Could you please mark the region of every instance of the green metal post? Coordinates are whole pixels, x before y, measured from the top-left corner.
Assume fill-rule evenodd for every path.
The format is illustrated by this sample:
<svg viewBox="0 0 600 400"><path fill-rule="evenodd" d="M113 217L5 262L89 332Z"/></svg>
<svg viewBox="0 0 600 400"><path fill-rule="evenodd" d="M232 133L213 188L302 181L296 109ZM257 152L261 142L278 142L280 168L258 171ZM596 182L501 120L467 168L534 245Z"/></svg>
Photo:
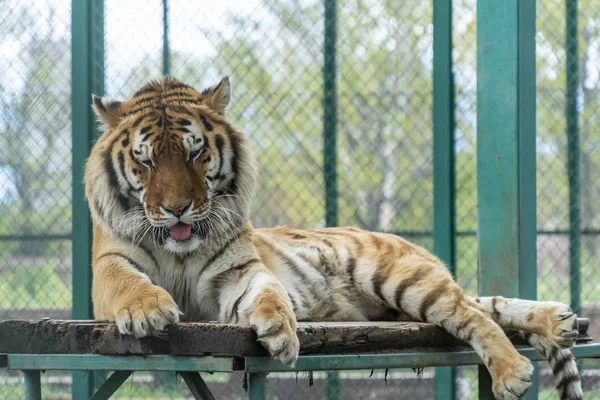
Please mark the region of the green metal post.
<svg viewBox="0 0 600 400"><path fill-rule="evenodd" d="M575 313L581 314L581 300L580 296L581 284L580 262L581 236L580 195L580 140L579 123L577 107L577 95L579 80L578 46L577 42L578 34L577 30L578 20L578 0L566 0L566 112L568 160L567 164L569 183L569 211L570 287L571 307Z"/></svg>
<svg viewBox="0 0 600 400"><path fill-rule="evenodd" d="M25 400L41 400L41 385L40 370L27 370L23 371L24 375L25 393Z"/></svg>
<svg viewBox="0 0 600 400"><path fill-rule="evenodd" d="M168 10L168 0L162 0L163 10L163 43L162 66L162 70L163 76L170 76L170 60L169 37L169 31L168 27L169 23Z"/></svg>
<svg viewBox="0 0 600 400"><path fill-rule="evenodd" d="M248 392L249 400L266 400L266 373L249 373L249 387Z"/></svg>
<svg viewBox="0 0 600 400"><path fill-rule="evenodd" d="M435 254L446 263L454 276L456 272L455 255L455 176L454 147L454 98L452 66L452 0L440 0L433 3L433 24L434 28L433 39L434 52L433 57L433 155L434 209L433 234ZM452 367L437 367L435 371L434 386L435 400L454 400L456 396L456 369Z"/></svg>
<svg viewBox="0 0 600 400"><path fill-rule="evenodd" d="M96 123L90 104L92 92L103 96L104 86L104 0L79 1L72 0L72 141L72 172L73 176L72 195L72 238L73 292L72 313L73 319L89 319L93 318L91 298L91 246L92 238L90 214L84 195L83 175L85 163L95 137ZM86 399L93 394L94 385L91 372L73 372L73 400Z"/></svg>
<svg viewBox="0 0 600 400"><path fill-rule="evenodd" d="M337 162L337 71L336 57L337 25L337 0L324 0L324 55L323 76L324 80L323 87L323 135L324 139L323 156L323 164L325 191L325 216L326 226L338 226L338 220ZM329 371L328 376L328 400L336 399L334 390L329 391L329 385L339 385L339 371Z"/></svg>
<svg viewBox="0 0 600 400"><path fill-rule="evenodd" d="M323 151L325 194L325 217L327 226L337 226L338 222L338 213L337 172L337 99L336 81L337 77L336 52L337 21L336 14L337 0L324 0L324 60L323 73L324 81L323 104L324 109L323 118L324 146Z"/></svg>
<svg viewBox="0 0 600 400"><path fill-rule="evenodd" d="M477 101L478 117L477 163L479 274L479 292L483 295L503 295L509 297L522 297L535 299L536 294L535 195L535 0L484 0L477 3ZM480 399L493 399L489 376L485 368L480 368ZM537 399L537 386L535 382L526 399Z"/></svg>

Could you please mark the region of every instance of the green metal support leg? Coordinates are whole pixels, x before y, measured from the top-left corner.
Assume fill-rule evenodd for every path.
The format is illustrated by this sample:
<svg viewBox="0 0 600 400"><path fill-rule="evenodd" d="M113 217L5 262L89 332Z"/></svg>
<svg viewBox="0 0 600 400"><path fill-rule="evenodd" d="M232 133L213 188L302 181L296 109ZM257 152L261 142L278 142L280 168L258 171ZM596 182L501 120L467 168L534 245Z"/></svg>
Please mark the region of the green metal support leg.
<svg viewBox="0 0 600 400"><path fill-rule="evenodd" d="M187 371L178 372L182 377L196 400L215 400L215 398L210 391L210 390L202 378L199 373L195 372Z"/></svg>
<svg viewBox="0 0 600 400"><path fill-rule="evenodd" d="M339 375L339 371L329 371L327 374L327 400L341 400L341 384Z"/></svg>
<svg viewBox="0 0 600 400"><path fill-rule="evenodd" d="M249 387L248 392L249 400L266 400L266 379L267 373L249 373L249 377L248 382Z"/></svg>
<svg viewBox="0 0 600 400"><path fill-rule="evenodd" d="M90 398L90 400L107 400L116 392L132 373L132 371L116 371L108 378Z"/></svg>
<svg viewBox="0 0 600 400"><path fill-rule="evenodd" d="M25 400L41 400L41 385L40 370L29 370L27 371L23 371L25 376L24 380L25 386Z"/></svg>

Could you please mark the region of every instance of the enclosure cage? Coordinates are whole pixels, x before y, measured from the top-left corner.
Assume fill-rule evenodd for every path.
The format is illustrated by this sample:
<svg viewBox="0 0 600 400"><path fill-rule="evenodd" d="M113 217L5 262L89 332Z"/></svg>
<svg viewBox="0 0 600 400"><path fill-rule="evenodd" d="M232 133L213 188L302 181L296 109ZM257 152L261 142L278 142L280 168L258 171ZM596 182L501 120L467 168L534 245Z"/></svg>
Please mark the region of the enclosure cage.
<svg viewBox="0 0 600 400"><path fill-rule="evenodd" d="M89 93L124 100L147 81L169 74L201 90L228 74L234 91L227 117L248 136L262 169L251 215L254 226L288 225L304 228L350 225L376 231L396 233L435 252L448 264L461 286L473 295L478 291L477 222L477 128L482 116L477 114L477 90L494 90L477 84L477 42L486 17L484 0L397 1L385 0L225 0L201 3L190 0L119 1L115 0L6 0L0 8L1 54L0 105L0 318L91 318L90 287L90 218L83 194L82 169L96 134ZM523 209L537 235L524 257L535 261L521 278L521 292L540 299L568 302L579 315L592 319L591 336L600 337L600 272L595 263L600 247L600 185L600 112L600 3L596 0L522 0L535 24L518 27L534 30L535 43L523 48L533 53L534 107L535 158L519 160L536 169L531 181L537 191ZM295 399L478 398L476 367L412 370L269 375L268 398ZM139 372L117 394L118 398L180 398L186 393L172 374ZM44 398L71 398L71 390L86 390L90 377L50 372L43 377ZM213 374L204 378L219 398L243 398L242 375ZM584 360L582 376L587 399L600 398L600 365L594 360ZM15 399L23 397L22 376L0 370L0 399ZM550 372L540 363L538 389L540 399L555 398Z"/></svg>

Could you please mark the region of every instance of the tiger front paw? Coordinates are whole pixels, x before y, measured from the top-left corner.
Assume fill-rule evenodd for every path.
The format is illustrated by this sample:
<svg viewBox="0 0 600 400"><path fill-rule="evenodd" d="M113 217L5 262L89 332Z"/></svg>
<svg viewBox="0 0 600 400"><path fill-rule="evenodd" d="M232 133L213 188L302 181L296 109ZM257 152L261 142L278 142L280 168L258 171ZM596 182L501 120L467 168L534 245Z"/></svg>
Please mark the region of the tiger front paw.
<svg viewBox="0 0 600 400"><path fill-rule="evenodd" d="M296 321L295 316L288 305L273 292L267 290L257 297L258 302L254 312L251 313L249 321L253 329L257 335L257 339L269 352L271 356L286 365L294 365L298 357L299 351L299 341L296 332Z"/></svg>
<svg viewBox="0 0 600 400"><path fill-rule="evenodd" d="M181 313L177 305L171 296L167 291L160 287L153 285L137 293L131 295L125 296L121 303L116 310L115 321L121 334L130 334L137 338L148 336L153 332L163 330L167 326L179 322L179 318Z"/></svg>
<svg viewBox="0 0 600 400"><path fill-rule="evenodd" d="M492 374L493 377L492 390L496 399L511 400L517 400L523 397L532 383L533 366L529 360L523 356L519 356L519 358L503 365L496 374Z"/></svg>

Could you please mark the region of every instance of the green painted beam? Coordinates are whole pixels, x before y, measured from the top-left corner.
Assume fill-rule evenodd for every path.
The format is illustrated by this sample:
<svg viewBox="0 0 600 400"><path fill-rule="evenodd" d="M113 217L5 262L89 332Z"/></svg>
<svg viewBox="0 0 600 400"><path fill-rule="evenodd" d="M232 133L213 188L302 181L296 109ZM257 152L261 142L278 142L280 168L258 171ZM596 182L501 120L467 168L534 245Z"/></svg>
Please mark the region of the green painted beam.
<svg viewBox="0 0 600 400"><path fill-rule="evenodd" d="M477 353L471 350L448 352L404 353L390 354L333 355L311 356L300 356L293 368L282 364L268 357L246 357L246 372L284 372L342 370L407 368L420 368L442 366L482 365L483 364ZM578 358L600 358L600 344L589 344L572 347L573 354ZM541 361L542 357L532 348L521 348L518 352L533 361Z"/></svg>
<svg viewBox="0 0 600 400"><path fill-rule="evenodd" d="M336 83L337 77L336 51L337 31L337 0L324 0L324 53L323 78L323 169L325 188L325 218L327 226L338 226L338 199L337 176L337 87Z"/></svg>
<svg viewBox="0 0 600 400"><path fill-rule="evenodd" d="M93 318L91 298L91 246L92 238L90 214L84 195L83 175L85 163L96 135L96 123L90 104L92 92L103 96L104 87L104 0L77 1L72 0L72 69L71 73L72 131L72 258L73 271L72 316L75 319L89 319ZM75 400L86 399L92 395L94 389L93 374L74 372L73 377L72 395Z"/></svg>
<svg viewBox="0 0 600 400"><path fill-rule="evenodd" d="M579 86L578 24L578 0L566 0L566 7L566 115L567 155L567 167L569 182L569 247L570 293L571 307L575 313L581 314L581 226L580 203L580 183L581 179L580 162L580 143L579 114L577 110L577 94Z"/></svg>
<svg viewBox="0 0 600 400"><path fill-rule="evenodd" d="M47 354L9 354L7 368L19 370L62 370L85 371L103 370L110 371L127 371L131 370L140 371L187 371L210 372L230 372L243 369L238 360L228 357L214 357L210 356L200 357L170 356L166 355L140 356L109 356L94 354L71 354L67 355Z"/></svg>
<svg viewBox="0 0 600 400"><path fill-rule="evenodd" d="M162 72L163 76L169 76L171 72L170 69L170 58L169 35L169 12L168 0L162 0L163 12L163 41L162 64Z"/></svg>
<svg viewBox="0 0 600 400"><path fill-rule="evenodd" d="M132 371L115 371L98 389L90 398L90 400L108 400L116 392L132 373Z"/></svg>
<svg viewBox="0 0 600 400"><path fill-rule="evenodd" d="M478 241L479 295L502 295L508 297L536 298L535 150L535 0L485 0L477 3L477 126L478 130L477 145ZM486 370L480 367L480 399L493 399ZM537 386L535 381L526 399L537 399Z"/></svg>
<svg viewBox="0 0 600 400"><path fill-rule="evenodd" d="M447 0L433 1L433 45L434 49L433 58L433 151L434 213L433 228L434 252L440 259L444 261L454 276L456 275L455 251L455 192L454 129L454 91L452 67L452 0ZM441 367L435 369L434 386L435 400L454 400L456 396L456 369L451 367Z"/></svg>
<svg viewBox="0 0 600 400"><path fill-rule="evenodd" d="M197 372L187 371L179 371L179 373L183 378L186 384L190 390L195 399L200 400L215 400L215 398L202 378Z"/></svg>

